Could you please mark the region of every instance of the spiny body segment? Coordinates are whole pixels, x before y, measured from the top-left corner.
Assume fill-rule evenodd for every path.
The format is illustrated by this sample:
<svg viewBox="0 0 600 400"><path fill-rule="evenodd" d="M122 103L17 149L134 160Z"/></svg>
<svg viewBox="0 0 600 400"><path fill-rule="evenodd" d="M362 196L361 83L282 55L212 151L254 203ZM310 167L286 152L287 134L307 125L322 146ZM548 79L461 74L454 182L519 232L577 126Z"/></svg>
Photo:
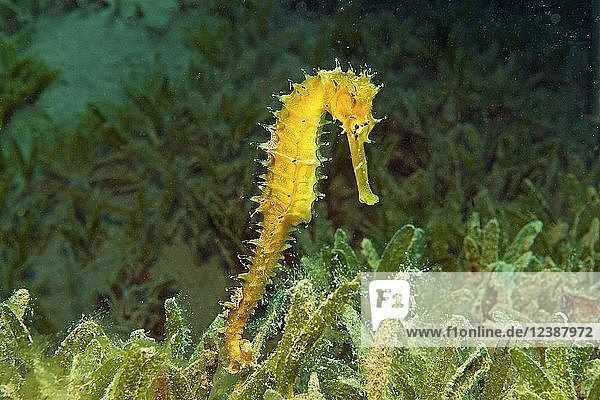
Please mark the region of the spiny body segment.
<svg viewBox="0 0 600 400"><path fill-rule="evenodd" d="M242 282L241 290L234 292L227 315L227 324L225 330L225 344L229 360L229 369L233 372L249 365L252 361L249 341L242 338L244 328L254 309L261 298L278 262L281 258L294 227L310 221L312 205L319 195L314 188L318 180L317 167L322 164L318 151L325 113L329 113L335 120L340 121L348 140L360 201L370 205L377 203L378 199L369 186L364 144L369 142L368 135L378 121L372 115L372 102L380 87L371 83L371 76L365 72L357 75L351 70L343 71L338 67L330 71L319 70L315 76L306 76L302 83L292 85L292 93L280 97L282 108L274 113L277 122L267 128L271 134L270 140L261 146L268 154L261 195L253 199L258 203L257 211L263 215L258 238L249 242L255 247L253 253L248 259L248 272L238 276Z"/></svg>

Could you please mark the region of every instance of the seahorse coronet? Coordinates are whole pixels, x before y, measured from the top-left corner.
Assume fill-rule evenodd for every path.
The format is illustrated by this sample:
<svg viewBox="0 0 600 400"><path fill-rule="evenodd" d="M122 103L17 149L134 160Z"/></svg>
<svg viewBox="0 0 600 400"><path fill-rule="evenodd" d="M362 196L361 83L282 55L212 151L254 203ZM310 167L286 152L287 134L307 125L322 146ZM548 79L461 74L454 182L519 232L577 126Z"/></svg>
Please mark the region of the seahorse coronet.
<svg viewBox="0 0 600 400"><path fill-rule="evenodd" d="M317 70L315 75L305 75L303 83L290 83L291 94L274 95L281 103L281 109L272 112L276 121L269 125L262 125L270 135L269 140L258 146L269 155L263 163L267 171L259 179L260 195L251 199L258 204L255 212L262 214L262 220L257 224L259 237L246 242L252 245L251 255L243 262L248 270L238 277L242 290L233 292L225 332L225 346L229 360L228 371L233 372L252 364L251 342L242 338L246 324L272 278L285 250L290 247L291 232L298 224L311 222L313 203L322 196L317 187L318 181L327 177L319 171L325 159L318 151L322 144L320 139L324 126L331 122L339 121L348 140L353 168L360 201L369 205L377 203L379 198L372 192L368 181L367 166L364 144L370 142L369 135L373 127L380 121L372 116L372 101L382 86L371 83L372 74L365 70L357 75L351 68L343 72L336 59L336 68L332 70ZM332 121L325 119L325 114L331 114Z"/></svg>

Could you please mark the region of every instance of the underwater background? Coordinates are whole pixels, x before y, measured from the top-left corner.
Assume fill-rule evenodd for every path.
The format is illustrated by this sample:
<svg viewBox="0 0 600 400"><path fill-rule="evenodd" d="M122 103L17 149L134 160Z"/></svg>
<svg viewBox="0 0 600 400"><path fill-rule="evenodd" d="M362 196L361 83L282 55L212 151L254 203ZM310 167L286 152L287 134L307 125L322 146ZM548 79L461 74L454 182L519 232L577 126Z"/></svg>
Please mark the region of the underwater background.
<svg viewBox="0 0 600 400"><path fill-rule="evenodd" d="M315 204L311 223L295 232L296 238L249 331L259 332L262 325L282 326L285 312L275 315L268 304L287 304L283 297L302 280L313 279L314 291L323 298L338 285L338 280L379 264L379 256L399 228L411 226L413 257L394 260L422 270L463 271L600 271L600 199L599 6L593 1L386 1L0 0L0 300L9 298L15 289L27 288L33 301L27 328L56 347L77 324L97 320L108 333L122 339L139 328L153 341L167 338L164 301L177 295L194 342L219 314L233 275L243 271L237 255L249 253L243 241L256 236L249 198L259 193L256 177L265 171L256 160L266 157L256 146L270 137L259 124L270 124L279 105L273 94L288 93L290 82L299 82L315 68L333 69L336 59L358 71L368 67L375 72L374 83L384 85L374 102L374 116L385 118L370 135L375 143L367 147L371 183L381 202L370 208L358 202L348 148L338 137L341 130L335 123L327 126L324 173L329 177L318 186L325 197ZM594 362L589 383L572 384L583 399L600 397L600 363ZM364 390L370 400L374 395L412 397L393 387ZM306 371L294 394L314 385L313 375ZM478 398L474 376L465 398ZM28 398L9 395L8 385L0 390L0 398ZM585 359L599 361L597 348Z"/></svg>

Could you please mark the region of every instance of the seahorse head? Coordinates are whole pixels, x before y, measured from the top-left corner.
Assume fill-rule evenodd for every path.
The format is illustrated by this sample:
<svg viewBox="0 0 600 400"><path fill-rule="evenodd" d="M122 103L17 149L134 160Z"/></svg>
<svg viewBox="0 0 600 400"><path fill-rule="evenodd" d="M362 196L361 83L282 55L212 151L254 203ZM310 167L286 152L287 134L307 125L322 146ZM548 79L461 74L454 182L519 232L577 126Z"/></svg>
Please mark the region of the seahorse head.
<svg viewBox="0 0 600 400"><path fill-rule="evenodd" d="M379 199L372 191L368 182L367 163L364 147L364 143L370 143L369 134L379 119L375 119L372 114L372 102L380 87L373 84L370 76L366 72L356 75L351 71L344 72L337 67L335 70L328 72L331 83L329 100L326 106L328 111L335 119L340 121L348 139L354 172L357 183L360 201L370 205L377 203Z"/></svg>

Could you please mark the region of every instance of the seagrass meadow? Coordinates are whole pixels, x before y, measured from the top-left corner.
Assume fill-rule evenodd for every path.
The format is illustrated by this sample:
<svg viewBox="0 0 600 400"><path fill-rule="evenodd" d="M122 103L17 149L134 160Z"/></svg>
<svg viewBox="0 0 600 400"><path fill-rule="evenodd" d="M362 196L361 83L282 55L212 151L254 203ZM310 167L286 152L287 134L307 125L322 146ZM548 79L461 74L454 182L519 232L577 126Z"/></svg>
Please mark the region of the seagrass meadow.
<svg viewBox="0 0 600 400"><path fill-rule="evenodd" d="M600 271L600 133L597 1L556 1L522 4L507 1L169 0L0 0L0 400L75 399L79 400L180 399L316 400L351 399L486 399L600 400L600 349L592 347L518 348L368 348L361 345L359 273L370 271ZM284 113L285 101L321 71L353 71L350 79L370 79L369 118L347 125L327 103L311 127L322 133L311 158L295 158L272 147L272 134ZM283 252L269 276L229 347L226 333L247 278L245 266L260 244L260 227L279 216L280 201L259 201L276 157L317 169L306 213L289 216L292 241L281 235ZM363 153L345 144L369 125ZM298 188L280 174L281 199ZM352 104L359 89L348 83L345 104ZM368 181L365 164L353 163L355 150L368 162ZM240 349L240 362L231 363L235 350Z"/></svg>

